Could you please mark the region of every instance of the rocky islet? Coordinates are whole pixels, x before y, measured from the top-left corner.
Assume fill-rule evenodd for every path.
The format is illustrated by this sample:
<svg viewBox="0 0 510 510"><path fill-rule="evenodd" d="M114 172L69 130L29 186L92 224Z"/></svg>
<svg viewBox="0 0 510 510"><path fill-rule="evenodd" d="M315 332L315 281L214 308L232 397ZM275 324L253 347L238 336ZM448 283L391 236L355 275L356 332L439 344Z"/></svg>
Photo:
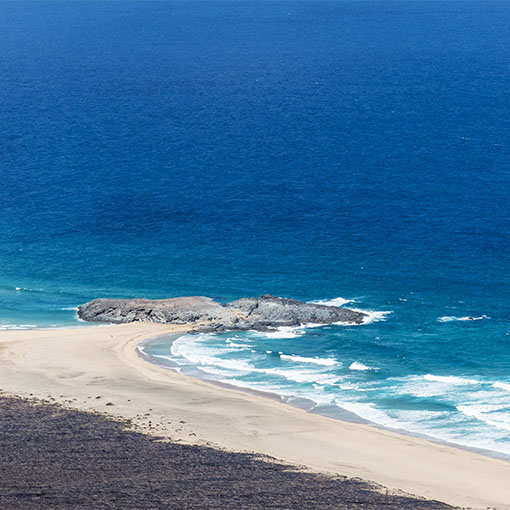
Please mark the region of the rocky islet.
<svg viewBox="0 0 510 510"><path fill-rule="evenodd" d="M247 330L266 330L286 326L299 326L305 324L328 324L339 323L362 324L367 316L362 312L331 306L278 297L267 294L257 297L244 298L224 304L203 296L182 297L158 300L142 299L114 299L106 298L93 300L78 307L78 317L85 321L110 323L149 322L176 324L192 324L202 331Z"/></svg>

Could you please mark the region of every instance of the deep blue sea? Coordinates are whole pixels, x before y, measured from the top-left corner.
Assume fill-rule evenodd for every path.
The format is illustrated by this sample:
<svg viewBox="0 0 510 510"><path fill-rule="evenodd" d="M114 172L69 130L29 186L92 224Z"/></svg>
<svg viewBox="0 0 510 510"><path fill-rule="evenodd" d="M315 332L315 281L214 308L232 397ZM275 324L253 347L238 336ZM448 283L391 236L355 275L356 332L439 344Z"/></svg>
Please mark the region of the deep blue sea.
<svg viewBox="0 0 510 510"><path fill-rule="evenodd" d="M146 349L157 360L197 375L278 394L313 411L340 417L358 416L378 424L510 455L510 3L506 1L365 0L127 1L0 1L0 7L0 329L78 325L74 307L96 297L168 297L199 294L223 300L268 293L373 311L371 323L355 327L342 325L260 333L200 335L161 340Z"/></svg>

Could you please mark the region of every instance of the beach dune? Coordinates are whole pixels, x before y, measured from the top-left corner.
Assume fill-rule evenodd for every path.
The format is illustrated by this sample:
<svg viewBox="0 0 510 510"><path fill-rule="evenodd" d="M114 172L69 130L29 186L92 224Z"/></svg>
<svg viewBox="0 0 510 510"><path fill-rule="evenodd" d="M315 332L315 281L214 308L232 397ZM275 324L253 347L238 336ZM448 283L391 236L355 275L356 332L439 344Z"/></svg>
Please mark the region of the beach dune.
<svg viewBox="0 0 510 510"><path fill-rule="evenodd" d="M273 399L239 391L184 376L178 373L146 362L137 353L136 347L143 340L162 335L189 331L189 325L135 324L65 329L0 332L0 389L9 394L55 400L71 408L106 412L122 419L131 419L136 427L145 432L192 444L205 444L230 450L262 453L311 470L357 477L376 482L390 488L464 507L510 509L510 463L452 447L394 433L367 425L344 422L308 413Z"/></svg>

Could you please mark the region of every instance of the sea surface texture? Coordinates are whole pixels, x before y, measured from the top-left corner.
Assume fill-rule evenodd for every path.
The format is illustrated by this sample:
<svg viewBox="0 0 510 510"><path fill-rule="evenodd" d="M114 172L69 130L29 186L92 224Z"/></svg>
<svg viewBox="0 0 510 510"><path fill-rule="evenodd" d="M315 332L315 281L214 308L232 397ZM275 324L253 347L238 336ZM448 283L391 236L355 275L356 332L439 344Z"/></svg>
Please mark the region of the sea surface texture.
<svg viewBox="0 0 510 510"><path fill-rule="evenodd" d="M503 1L347 0L325 1L44 1L0 1L0 329L80 325L74 307L95 297L167 297L198 294L225 300L268 293L374 311L366 325L281 330L268 333L227 333L164 339L144 348L152 358L197 375L278 394L315 412L374 423L510 455L510 175L510 3Z"/></svg>

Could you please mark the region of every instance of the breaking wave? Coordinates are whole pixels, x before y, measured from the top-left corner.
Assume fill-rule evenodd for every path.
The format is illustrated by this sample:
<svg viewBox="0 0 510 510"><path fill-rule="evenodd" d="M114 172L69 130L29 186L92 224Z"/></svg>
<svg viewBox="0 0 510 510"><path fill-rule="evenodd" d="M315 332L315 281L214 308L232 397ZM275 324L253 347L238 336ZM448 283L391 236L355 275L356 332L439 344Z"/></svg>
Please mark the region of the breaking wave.
<svg viewBox="0 0 510 510"><path fill-rule="evenodd" d="M305 357L304 356L292 355L280 354L280 359L292 361L300 363L308 363L325 366L332 366L340 364L336 359L330 358Z"/></svg>
<svg viewBox="0 0 510 510"><path fill-rule="evenodd" d="M510 408L507 406L503 406L484 404L476 404L472 405L461 405L457 406L457 410L467 416L482 422L492 427L510 432Z"/></svg>
<svg viewBox="0 0 510 510"><path fill-rule="evenodd" d="M440 376L429 374L423 376L424 380L430 381L450 384L459 385L473 385L480 384L480 381L473 379L469 379L461 377L453 376Z"/></svg>
<svg viewBox="0 0 510 510"><path fill-rule="evenodd" d="M490 317L486 315L482 315L480 316L460 316L462 317L454 316L443 316L438 318L437 321L440 322L444 322L465 321L477 321L486 319L490 319Z"/></svg>
<svg viewBox="0 0 510 510"><path fill-rule="evenodd" d="M351 303L355 301L352 299L346 299L342 297L338 297L333 299L325 300L317 300L309 301L310 303L323 305L340 307L348 303Z"/></svg>
<svg viewBox="0 0 510 510"><path fill-rule="evenodd" d="M278 328L273 331L261 332L257 332L257 334L270 338L282 339L287 338L296 338L302 336L306 333L305 326L293 327L287 326L283 326Z"/></svg>
<svg viewBox="0 0 510 510"><path fill-rule="evenodd" d="M367 317L364 319L362 324L370 324L376 322L385 321L392 311L378 311L355 308L349 306L349 310L350 309L357 312L364 313ZM353 299L346 299L342 297L339 297L328 300L318 300L310 301L310 303L319 304L330 306L342 307L344 305L349 303L353 303L356 301ZM342 325L347 324L339 321L338 325Z"/></svg>
<svg viewBox="0 0 510 510"><path fill-rule="evenodd" d="M27 330L36 329L38 325L28 324L13 325L11 324L0 324L0 330L6 331L11 330Z"/></svg>
<svg viewBox="0 0 510 510"><path fill-rule="evenodd" d="M358 371L364 371L373 370L377 370L376 368L370 367L362 363L355 361L349 366L349 370Z"/></svg>
<svg viewBox="0 0 510 510"><path fill-rule="evenodd" d="M495 388L510 392L510 383L499 382L495 382L493 385Z"/></svg>

